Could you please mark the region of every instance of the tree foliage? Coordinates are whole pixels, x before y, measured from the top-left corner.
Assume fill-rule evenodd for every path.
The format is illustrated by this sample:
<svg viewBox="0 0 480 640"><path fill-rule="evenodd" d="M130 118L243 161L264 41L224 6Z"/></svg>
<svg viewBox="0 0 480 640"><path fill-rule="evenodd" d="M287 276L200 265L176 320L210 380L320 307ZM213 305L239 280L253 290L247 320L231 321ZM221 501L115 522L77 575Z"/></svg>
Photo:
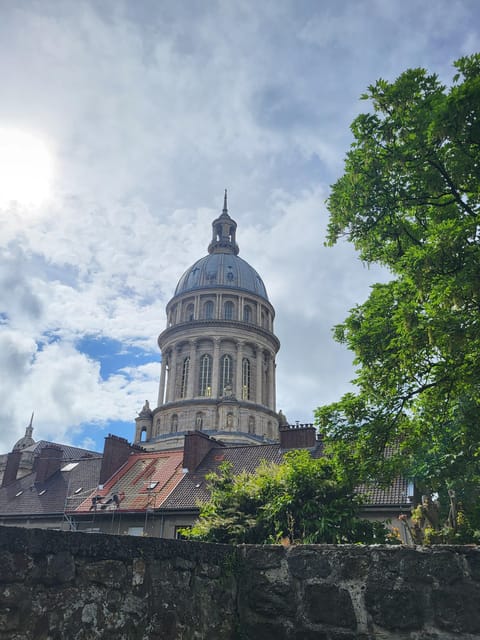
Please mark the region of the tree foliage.
<svg viewBox="0 0 480 640"><path fill-rule="evenodd" d="M387 532L382 524L369 522L358 517L359 502L354 493L351 483L341 477L326 459L313 459L307 450L288 452L282 465L263 463L255 473L234 474L230 463L223 463L217 472L208 476L211 499L201 506L199 519L192 529L185 532L186 537L221 543L277 543L283 538L289 538L291 542L314 543L383 542Z"/></svg>
<svg viewBox="0 0 480 640"><path fill-rule="evenodd" d="M357 393L344 396L339 402L317 409L317 422L330 444L330 449L352 473L382 475L387 478L400 471L417 477L428 491L455 489L464 508L474 512L478 503L480 434L480 53L458 60L452 86L448 88L423 69L406 70L393 84L379 79L362 97L371 101L374 111L358 116L351 126L354 139L346 158L344 175L333 185L328 204L330 215L328 243L333 245L342 237L353 243L365 263L376 262L390 269L391 281L373 286L368 300L352 309L346 321L335 328L335 338L355 353ZM392 455L383 456L385 447Z"/></svg>

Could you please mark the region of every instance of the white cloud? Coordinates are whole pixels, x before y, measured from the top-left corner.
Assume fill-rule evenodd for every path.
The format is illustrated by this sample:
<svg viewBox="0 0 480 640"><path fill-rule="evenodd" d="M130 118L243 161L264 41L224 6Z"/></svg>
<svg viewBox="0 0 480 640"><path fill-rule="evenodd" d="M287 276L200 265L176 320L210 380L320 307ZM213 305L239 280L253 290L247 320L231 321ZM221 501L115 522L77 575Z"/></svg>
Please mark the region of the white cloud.
<svg viewBox="0 0 480 640"><path fill-rule="evenodd" d="M369 283L384 276L380 270L362 268L349 245L324 248L328 188L340 173L350 138L348 126L355 114L368 107L357 98L379 75L392 79L408 66L426 66L450 80L452 60L478 48L478 7L468 0L396 3L392 1L299 4L291 1L186 3L33 1L3 6L0 28L1 127L14 127L38 135L50 146L56 170L54 195L43 207L14 206L0 210L2 237L0 243L0 365L8 374L0 388L0 441L6 450L22 433L31 411L35 410L35 436L91 443L91 433L84 423L102 424L107 419L130 421L147 397L154 403L158 374L157 334L165 327L164 307L184 269L207 252L211 222L221 208L223 188L228 186L231 214L237 221L241 254L262 275L277 311L276 326L282 345L278 362L278 403L291 419L309 419L314 406L337 398L353 376L350 354L331 340L331 326L343 319L349 308L367 296ZM151 355L152 364L124 366L102 379L99 361L79 351L79 340L87 334L142 346Z"/></svg>

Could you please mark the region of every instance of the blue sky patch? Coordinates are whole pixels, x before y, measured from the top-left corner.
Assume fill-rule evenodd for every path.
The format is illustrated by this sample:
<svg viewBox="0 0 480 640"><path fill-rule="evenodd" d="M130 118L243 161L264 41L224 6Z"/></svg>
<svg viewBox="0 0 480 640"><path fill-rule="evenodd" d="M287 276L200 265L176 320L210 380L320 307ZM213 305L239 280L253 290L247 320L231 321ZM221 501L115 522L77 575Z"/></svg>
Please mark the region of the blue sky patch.
<svg viewBox="0 0 480 640"><path fill-rule="evenodd" d="M125 367L135 366L135 367L152 362L152 353L137 347L124 344L117 340L106 337L86 336L76 342L76 348L93 360L100 362L100 375L103 380L108 379L112 374L116 374L119 370Z"/></svg>

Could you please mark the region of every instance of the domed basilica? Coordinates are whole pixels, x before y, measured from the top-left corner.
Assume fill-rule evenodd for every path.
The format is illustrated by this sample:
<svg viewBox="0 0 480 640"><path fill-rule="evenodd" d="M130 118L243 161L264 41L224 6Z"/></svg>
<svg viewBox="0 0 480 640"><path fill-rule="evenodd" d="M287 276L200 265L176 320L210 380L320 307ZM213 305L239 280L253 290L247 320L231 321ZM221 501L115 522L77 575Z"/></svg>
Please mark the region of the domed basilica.
<svg viewBox="0 0 480 640"><path fill-rule="evenodd" d="M207 255L194 263L180 278L173 297L166 307L167 325L158 338L162 359L157 407L152 410L147 401L136 420L135 441L148 449L167 449L181 447L186 431L199 430L233 444L277 442L279 421L283 421L283 416L276 413L275 384L275 360L280 344L274 333L274 309L268 299L266 288L260 276L248 263L238 256L239 250L236 240L237 223L228 215L226 191L223 212L212 224L212 236Z"/></svg>

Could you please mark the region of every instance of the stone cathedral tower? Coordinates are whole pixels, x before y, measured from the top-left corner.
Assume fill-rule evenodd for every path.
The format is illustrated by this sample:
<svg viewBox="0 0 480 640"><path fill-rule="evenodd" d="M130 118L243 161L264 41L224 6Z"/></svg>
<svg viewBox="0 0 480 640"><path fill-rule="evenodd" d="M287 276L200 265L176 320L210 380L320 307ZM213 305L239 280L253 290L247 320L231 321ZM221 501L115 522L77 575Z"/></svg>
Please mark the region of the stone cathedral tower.
<svg viewBox="0 0 480 640"><path fill-rule="evenodd" d="M257 443L278 440L279 416L276 412L275 358L281 344L274 333L274 310L269 301L264 283L256 271L240 257L236 237L237 223L228 215L226 191L223 212L212 224L212 236L207 255L193 264L180 278L173 297L167 305L167 326L157 340L163 356L157 407L152 411L147 402L136 420L136 442L141 442L148 448L169 448L182 446L184 432L197 429L231 443Z"/></svg>

